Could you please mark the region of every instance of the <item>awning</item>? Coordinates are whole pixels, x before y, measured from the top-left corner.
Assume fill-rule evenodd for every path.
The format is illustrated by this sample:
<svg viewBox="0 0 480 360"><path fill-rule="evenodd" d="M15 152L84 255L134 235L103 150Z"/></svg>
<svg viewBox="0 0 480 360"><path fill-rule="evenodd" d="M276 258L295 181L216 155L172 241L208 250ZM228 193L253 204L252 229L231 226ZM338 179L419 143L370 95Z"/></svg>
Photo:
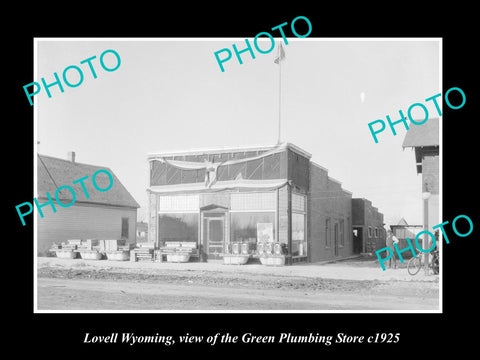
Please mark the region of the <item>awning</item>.
<svg viewBox="0 0 480 360"><path fill-rule="evenodd" d="M238 180L222 181L218 181L209 188L206 188L203 182L184 184L167 185L153 186L149 187L149 191L156 193L177 193L200 192L212 192L230 190L254 189L265 190L274 190L282 187L288 183L287 179L259 180L239 179Z"/></svg>

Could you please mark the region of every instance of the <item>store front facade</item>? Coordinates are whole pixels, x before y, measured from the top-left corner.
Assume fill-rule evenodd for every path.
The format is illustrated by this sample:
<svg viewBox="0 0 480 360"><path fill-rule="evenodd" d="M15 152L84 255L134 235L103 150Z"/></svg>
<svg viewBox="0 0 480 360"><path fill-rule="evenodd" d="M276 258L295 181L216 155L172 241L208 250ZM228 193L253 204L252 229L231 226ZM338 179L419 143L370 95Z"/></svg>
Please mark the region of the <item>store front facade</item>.
<svg viewBox="0 0 480 360"><path fill-rule="evenodd" d="M157 218L157 237L150 240L156 242L158 246L162 246L167 242L193 242L197 243L203 261L221 260L224 253L241 252L246 248L248 253L255 254L259 250L259 246L273 246L277 243L294 257L307 257L305 195L292 194L293 198L303 198L297 201L299 205L303 204L303 208L298 208L291 214L295 224L292 228L291 242L289 244L288 224L279 225L279 221L289 222L288 209L279 207L279 198L288 196L288 188L286 184L283 187L266 191L261 189L245 191L237 190L214 193L177 194L171 195L150 193L150 197L156 197L158 201ZM280 221L280 213L286 214Z"/></svg>
<svg viewBox="0 0 480 360"><path fill-rule="evenodd" d="M310 261L312 245L315 251L323 251L319 243L324 234L316 233L315 238L309 238L310 222L318 220L318 213L332 208L330 199L320 206L321 199L313 199L314 212L309 212L310 207L311 155L290 143L261 148L209 150L149 155L150 168L149 205L149 241L155 242L159 248L169 242L194 242L199 249L199 261L212 261L221 260L225 254L248 253L254 259L263 252L285 254L287 264ZM349 230L342 228L342 233Z"/></svg>

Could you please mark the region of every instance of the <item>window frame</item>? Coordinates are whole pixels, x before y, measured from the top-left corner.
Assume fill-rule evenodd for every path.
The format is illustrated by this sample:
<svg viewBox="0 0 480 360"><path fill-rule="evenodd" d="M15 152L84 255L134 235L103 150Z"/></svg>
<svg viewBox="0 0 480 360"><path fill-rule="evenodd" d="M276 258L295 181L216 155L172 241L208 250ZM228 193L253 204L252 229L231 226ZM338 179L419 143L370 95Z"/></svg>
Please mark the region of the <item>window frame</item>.
<svg viewBox="0 0 480 360"><path fill-rule="evenodd" d="M325 220L325 248L330 248L331 246L331 219L330 217L326 217Z"/></svg>
<svg viewBox="0 0 480 360"><path fill-rule="evenodd" d="M121 239L124 239L129 240L129 217L121 217ZM126 235L124 235L124 230L126 231ZM125 225L127 226L124 226Z"/></svg>
<svg viewBox="0 0 480 360"><path fill-rule="evenodd" d="M339 229L338 227L339 235L339 247L344 247L345 245L345 222L343 218L340 218L338 224L339 222Z"/></svg>

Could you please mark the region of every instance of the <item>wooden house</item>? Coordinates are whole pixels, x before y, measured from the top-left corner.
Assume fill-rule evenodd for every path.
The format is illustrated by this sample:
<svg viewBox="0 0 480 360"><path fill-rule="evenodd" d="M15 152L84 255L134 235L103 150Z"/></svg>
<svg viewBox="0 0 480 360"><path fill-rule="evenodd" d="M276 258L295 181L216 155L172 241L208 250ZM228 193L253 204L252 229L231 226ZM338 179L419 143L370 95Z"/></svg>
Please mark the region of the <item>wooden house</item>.
<svg viewBox="0 0 480 360"><path fill-rule="evenodd" d="M37 199L39 204L44 204L48 202L47 191L55 204L56 211L55 213L50 205L42 207L43 219L38 212L36 218L37 254L43 254L49 250L53 243L60 243L70 239L124 239L131 243L136 243L136 233L137 209L139 205L110 168L94 165L75 162L75 153L71 152L68 160L42 155L37 155ZM72 206L68 207L59 206L56 202L54 195L57 189L65 184L74 188L76 199ZM113 186L107 191L97 191L92 182L92 175L101 168L106 170L113 176ZM65 204L72 202L73 196L70 191L60 190L58 199ZM88 176L87 180L83 181L84 190L80 181L73 185L73 181Z"/></svg>

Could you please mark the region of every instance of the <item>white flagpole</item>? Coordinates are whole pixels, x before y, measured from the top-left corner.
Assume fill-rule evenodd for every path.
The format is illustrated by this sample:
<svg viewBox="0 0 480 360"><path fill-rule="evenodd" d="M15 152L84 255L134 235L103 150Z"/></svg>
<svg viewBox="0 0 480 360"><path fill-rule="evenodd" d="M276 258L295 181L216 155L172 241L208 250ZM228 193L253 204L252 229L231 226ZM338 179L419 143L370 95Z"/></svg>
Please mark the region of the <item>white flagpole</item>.
<svg viewBox="0 0 480 360"><path fill-rule="evenodd" d="M282 62L280 58L279 63L279 101L278 120L278 144L282 143L281 142L281 64ZM279 48L279 59L281 54L280 51L280 46Z"/></svg>

